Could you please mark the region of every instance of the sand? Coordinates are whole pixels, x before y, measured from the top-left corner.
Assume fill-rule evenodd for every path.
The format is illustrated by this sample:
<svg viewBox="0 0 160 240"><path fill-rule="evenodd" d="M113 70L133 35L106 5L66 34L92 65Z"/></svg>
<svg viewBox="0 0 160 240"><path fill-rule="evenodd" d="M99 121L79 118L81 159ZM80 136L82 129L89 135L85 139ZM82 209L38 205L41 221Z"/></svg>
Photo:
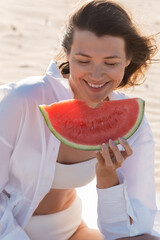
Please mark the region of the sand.
<svg viewBox="0 0 160 240"><path fill-rule="evenodd" d="M56 1L50 0L0 0L0 7L0 68L1 72L0 77L0 84L19 80L28 76L36 75L40 75L44 73L50 61L55 55L59 46L59 42L61 35L63 25L72 5L78 2L75 0L60 0ZM155 169L156 189L160 194L160 63L155 63L150 68L147 74L145 83L141 86L134 89L134 92L128 92L129 95L143 98L146 102L146 114L152 129L155 140ZM160 0L147 0L143 1L137 0L119 0L129 8L139 24L143 25L144 29L149 33L155 33L160 31ZM93 223L88 215L88 210L95 208L94 204L95 200L89 199L87 193L89 191L87 187L82 190L79 190L79 194L83 197L83 201L88 203L84 209L84 216L90 226L96 226L95 220ZM95 186L92 184L90 188L90 194L95 193ZM156 58L160 58L160 54L158 53ZM160 41L160 36L158 40Z"/></svg>

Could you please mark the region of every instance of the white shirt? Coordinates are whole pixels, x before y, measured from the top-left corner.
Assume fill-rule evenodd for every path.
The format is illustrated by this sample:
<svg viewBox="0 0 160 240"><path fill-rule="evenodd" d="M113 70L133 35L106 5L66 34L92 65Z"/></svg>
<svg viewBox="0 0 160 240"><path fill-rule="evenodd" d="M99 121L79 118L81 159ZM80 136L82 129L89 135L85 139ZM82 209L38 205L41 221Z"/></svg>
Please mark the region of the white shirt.
<svg viewBox="0 0 160 240"><path fill-rule="evenodd" d="M10 83L0 87L0 164L1 168L0 175L0 239L7 240L16 240L18 239L29 240L29 238L23 229L25 227L37 206L50 189L53 181L56 161L59 149L60 143L48 129L39 110L38 105L43 104L50 104L57 101L73 98L73 93L68 83L68 79L63 79L55 63L51 62L45 76L31 77L15 83ZM139 128L129 139L134 154L125 161L122 167L117 170L121 185L116 186L108 189L97 189L98 197L98 224L104 238L108 240L128 236L132 236L143 233L151 233L153 228L154 216L156 211L155 196L154 169L154 144L152 134L148 122L144 118ZM119 99L126 98L126 96L118 92L114 92L110 95L110 99ZM129 215L133 220L132 226L129 221Z"/></svg>

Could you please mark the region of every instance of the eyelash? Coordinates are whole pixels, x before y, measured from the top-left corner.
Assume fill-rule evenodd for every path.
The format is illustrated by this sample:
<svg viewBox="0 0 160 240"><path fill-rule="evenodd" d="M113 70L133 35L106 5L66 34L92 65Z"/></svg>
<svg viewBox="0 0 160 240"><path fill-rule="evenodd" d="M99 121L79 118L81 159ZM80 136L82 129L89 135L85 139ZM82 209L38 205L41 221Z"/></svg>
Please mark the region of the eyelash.
<svg viewBox="0 0 160 240"><path fill-rule="evenodd" d="M115 66L117 63L105 63L105 65Z"/></svg>
<svg viewBox="0 0 160 240"><path fill-rule="evenodd" d="M78 60L78 62L84 64L82 63L86 64L84 63L89 63L89 61L82 61Z"/></svg>
<svg viewBox="0 0 160 240"><path fill-rule="evenodd" d="M78 60L79 63L84 64L90 63L90 61L84 61ZM105 65L114 66L118 63L104 63Z"/></svg>

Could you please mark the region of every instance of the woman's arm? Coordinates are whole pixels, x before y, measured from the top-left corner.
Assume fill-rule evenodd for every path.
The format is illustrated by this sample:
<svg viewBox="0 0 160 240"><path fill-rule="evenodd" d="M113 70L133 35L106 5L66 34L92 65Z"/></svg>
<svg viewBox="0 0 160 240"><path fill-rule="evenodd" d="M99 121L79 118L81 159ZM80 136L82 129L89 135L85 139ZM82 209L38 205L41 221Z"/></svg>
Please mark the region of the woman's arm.
<svg viewBox="0 0 160 240"><path fill-rule="evenodd" d="M98 221L99 227L105 239L117 239L122 237L133 236L145 233L151 233L153 225L155 210L156 210L155 201L154 169L154 143L151 131L149 126L145 119L144 119L138 130L129 141L133 152L134 153L130 156L130 147L121 143L124 148L125 152L122 152L117 149L115 145L109 147L115 152L110 155L104 147L100 154L103 158L98 157L98 170L102 165L102 160L104 165L103 171L97 171L97 181L98 203ZM108 174L108 164L112 165L113 173ZM106 171L107 178L102 172ZM122 163L117 166L118 162ZM126 157L125 160L124 153Z"/></svg>
<svg viewBox="0 0 160 240"><path fill-rule="evenodd" d="M19 125L21 120L22 114L22 103L15 101L15 98L9 94L11 87L9 84L0 88L0 132L0 179L0 239L6 240L21 239L25 240L29 240L29 238L24 231L19 225L13 215L12 211L12 207L10 202L10 198L9 194L5 190L5 186L8 184L9 176L10 158L13 153L15 144L16 138L18 134Z"/></svg>

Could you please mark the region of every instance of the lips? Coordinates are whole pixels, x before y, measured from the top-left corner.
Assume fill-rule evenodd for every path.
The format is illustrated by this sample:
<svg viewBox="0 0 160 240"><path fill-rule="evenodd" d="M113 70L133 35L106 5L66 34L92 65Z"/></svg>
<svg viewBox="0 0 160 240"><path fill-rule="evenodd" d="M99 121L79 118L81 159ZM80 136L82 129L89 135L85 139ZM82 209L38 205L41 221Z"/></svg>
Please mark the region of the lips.
<svg viewBox="0 0 160 240"><path fill-rule="evenodd" d="M98 85L92 84L88 82L88 85L94 88L100 88L106 84L100 84Z"/></svg>
<svg viewBox="0 0 160 240"><path fill-rule="evenodd" d="M99 89L105 86L107 83L97 84L95 84L85 81L88 86L94 89Z"/></svg>

